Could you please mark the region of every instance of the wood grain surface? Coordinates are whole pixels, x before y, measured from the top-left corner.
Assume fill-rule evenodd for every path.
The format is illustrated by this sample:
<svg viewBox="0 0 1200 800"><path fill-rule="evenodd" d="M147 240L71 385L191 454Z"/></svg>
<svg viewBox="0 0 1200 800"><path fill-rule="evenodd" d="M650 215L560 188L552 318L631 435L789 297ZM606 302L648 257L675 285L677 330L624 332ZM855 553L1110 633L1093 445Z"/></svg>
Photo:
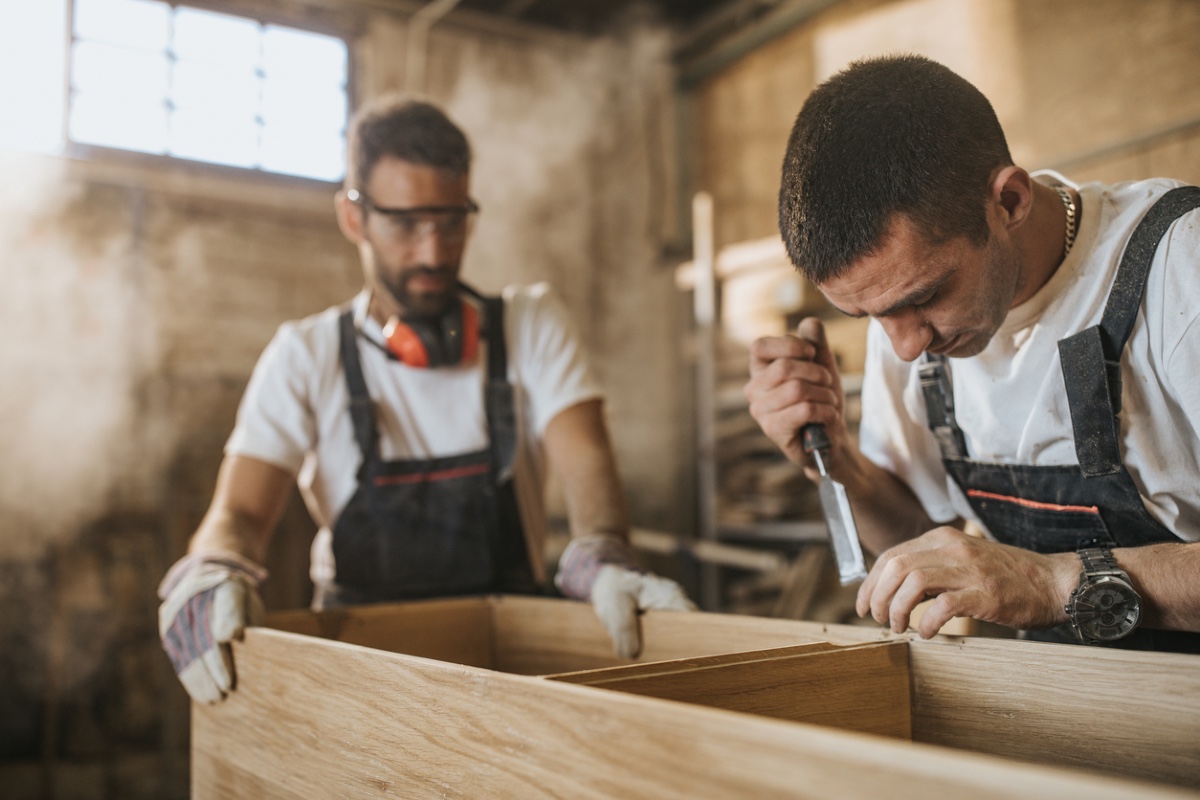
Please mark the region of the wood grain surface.
<svg viewBox="0 0 1200 800"><path fill-rule="evenodd" d="M208 798L687 798L1067 798L1188 797L1168 787L1132 783L854 733L407 656L257 627L234 647L240 686L224 703L193 707L193 798Z"/></svg>
<svg viewBox="0 0 1200 800"><path fill-rule="evenodd" d="M747 653L633 666L555 677L584 685L770 717L911 740L910 689L908 646L903 642L838 647L816 644Z"/></svg>

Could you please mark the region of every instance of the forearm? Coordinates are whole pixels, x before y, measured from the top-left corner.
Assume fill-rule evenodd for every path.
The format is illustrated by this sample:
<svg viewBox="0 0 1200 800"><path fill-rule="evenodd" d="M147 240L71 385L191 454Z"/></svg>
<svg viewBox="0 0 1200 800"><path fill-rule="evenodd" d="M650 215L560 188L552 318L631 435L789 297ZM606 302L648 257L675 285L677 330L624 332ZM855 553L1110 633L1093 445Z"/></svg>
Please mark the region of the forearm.
<svg viewBox="0 0 1200 800"><path fill-rule="evenodd" d="M1142 626L1171 630L1200 631L1200 543L1169 543L1132 548L1118 548L1113 551L1115 559L1128 574L1142 601Z"/></svg>
<svg viewBox="0 0 1200 800"><path fill-rule="evenodd" d="M906 484L890 472L873 463L858 451L846 451L839 459L840 468L837 476L847 488L861 542L867 550L876 555L902 542L917 537L938 525L928 517L919 501Z"/></svg>
<svg viewBox="0 0 1200 800"><path fill-rule="evenodd" d="M224 460L221 466L212 503L189 544L189 553L224 551L236 553L259 564L265 563L268 545L276 523L286 503L293 478L290 473L274 465L248 457L232 456Z"/></svg>
<svg viewBox="0 0 1200 800"><path fill-rule="evenodd" d="M556 471L563 489L572 537L599 535L615 537L627 542L629 525L627 506L599 401L589 401L563 411L551 423L546 432L545 443L551 464Z"/></svg>
<svg viewBox="0 0 1200 800"><path fill-rule="evenodd" d="M264 527L262 522L227 508L213 506L206 514L189 543L188 553L199 553L223 551L233 552L260 564L265 562L270 533L270 529Z"/></svg>

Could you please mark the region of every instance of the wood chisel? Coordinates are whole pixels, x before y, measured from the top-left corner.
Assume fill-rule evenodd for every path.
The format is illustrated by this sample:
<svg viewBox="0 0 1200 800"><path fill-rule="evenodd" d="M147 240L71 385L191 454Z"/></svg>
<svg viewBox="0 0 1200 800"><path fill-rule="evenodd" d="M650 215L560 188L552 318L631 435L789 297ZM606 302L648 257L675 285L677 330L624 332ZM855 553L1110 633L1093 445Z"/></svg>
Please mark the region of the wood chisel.
<svg viewBox="0 0 1200 800"><path fill-rule="evenodd" d="M823 424L808 424L802 430L802 443L805 452L812 454L821 477L819 485L819 497L837 563L841 584L846 585L866 578L867 570L847 492L844 485L830 477L827 465L830 453L831 444Z"/></svg>

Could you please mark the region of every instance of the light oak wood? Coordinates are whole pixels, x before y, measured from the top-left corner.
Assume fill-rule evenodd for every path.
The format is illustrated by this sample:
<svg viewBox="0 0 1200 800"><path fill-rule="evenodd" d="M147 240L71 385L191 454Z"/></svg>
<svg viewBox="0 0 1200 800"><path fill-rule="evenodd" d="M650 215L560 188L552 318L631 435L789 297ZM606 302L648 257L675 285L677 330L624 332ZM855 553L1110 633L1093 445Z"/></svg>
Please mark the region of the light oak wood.
<svg viewBox="0 0 1200 800"><path fill-rule="evenodd" d="M1038 763L1083 768L1088 772L1200 788L1200 659L1192 656L1138 653L1017 641L939 636L925 641L878 628L699 613L648 612L641 619L645 648L638 662L623 661L612 654L610 639L587 604L543 598L493 597L356 608L318 614L299 612L273 616L269 623L304 635L294 647L311 655L291 666L284 663L261 704L262 712L274 716L277 697L302 697L287 682L303 683L302 671L324 663L335 644L311 637L335 638L369 647L357 656L365 663L394 651L436 660L454 676L444 691L472 695L480 673L557 677L555 682L532 677L535 685L594 681L596 687L577 687L614 700L640 684L655 700L720 705L722 693L737 699L739 686L768 683L776 699L758 707L732 706L761 715L802 713L804 704L788 700L788 678L771 674L777 666L756 651L791 647L795 662L825 658L824 648L873 642L905 642L910 655L912 736L915 742ZM220 708L241 705L258 674L256 663L273 650L238 650L239 690ZM362 684L331 682L321 690L344 698L352 712ZM846 676L845 685L864 692L880 679L878 675ZM424 700L453 710L460 699L436 696ZM716 682L705 677L704 669L720 663L727 668ZM854 727L853 719L829 719L826 724ZM224 756L211 756L210 767L224 770Z"/></svg>
<svg viewBox="0 0 1200 800"><path fill-rule="evenodd" d="M390 652L398 652L456 663L489 668L494 667L492 611L491 604L486 598L456 599L358 606L315 612L304 610L277 612L268 615L265 624L274 629L339 641Z"/></svg>
<svg viewBox="0 0 1200 800"><path fill-rule="evenodd" d="M1145 653L1007 640L965 639L958 643L912 642L914 740L1027 761L1081 767L1100 772L1200 788L1200 657L1175 654Z"/></svg>
<svg viewBox="0 0 1200 800"><path fill-rule="evenodd" d="M644 663L637 663L605 669L588 670L543 676L549 679L588 685L595 685L637 677L658 675L666 673L705 668L711 666L761 661L773 658L830 651L839 647L827 642L815 642L807 644L761 651L742 652L716 656L690 658Z"/></svg>
<svg viewBox="0 0 1200 800"><path fill-rule="evenodd" d="M610 667L630 662L614 656L610 638L588 605L542 598L504 597L493 599L496 669L519 674L541 675ZM644 647L638 661L648 662L733 653L815 642L852 643L881 640L880 628L860 628L735 615L653 612L640 616Z"/></svg>
<svg viewBox="0 0 1200 800"><path fill-rule="evenodd" d="M911 740L910 679L907 643L895 642L839 647L817 644L699 659L692 659L553 676L555 680L770 717Z"/></svg>
<svg viewBox="0 0 1200 800"><path fill-rule="evenodd" d="M251 629L233 649L241 685L224 703L193 707L193 798L198 798L653 798L922 798L1161 798L1189 796L1165 787L1130 783L825 728L424 659L266 629Z"/></svg>

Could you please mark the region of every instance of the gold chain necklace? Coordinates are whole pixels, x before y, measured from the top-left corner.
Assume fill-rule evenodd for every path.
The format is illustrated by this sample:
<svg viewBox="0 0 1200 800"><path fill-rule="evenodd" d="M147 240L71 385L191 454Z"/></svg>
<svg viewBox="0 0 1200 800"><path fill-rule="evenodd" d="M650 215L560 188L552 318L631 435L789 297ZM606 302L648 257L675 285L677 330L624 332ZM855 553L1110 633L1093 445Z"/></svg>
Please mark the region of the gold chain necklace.
<svg viewBox="0 0 1200 800"><path fill-rule="evenodd" d="M1072 248L1077 232L1078 220L1076 204L1067 190L1063 186L1055 184L1054 188L1063 202L1066 213L1065 238L1064 243L1063 258L1065 258Z"/></svg>

